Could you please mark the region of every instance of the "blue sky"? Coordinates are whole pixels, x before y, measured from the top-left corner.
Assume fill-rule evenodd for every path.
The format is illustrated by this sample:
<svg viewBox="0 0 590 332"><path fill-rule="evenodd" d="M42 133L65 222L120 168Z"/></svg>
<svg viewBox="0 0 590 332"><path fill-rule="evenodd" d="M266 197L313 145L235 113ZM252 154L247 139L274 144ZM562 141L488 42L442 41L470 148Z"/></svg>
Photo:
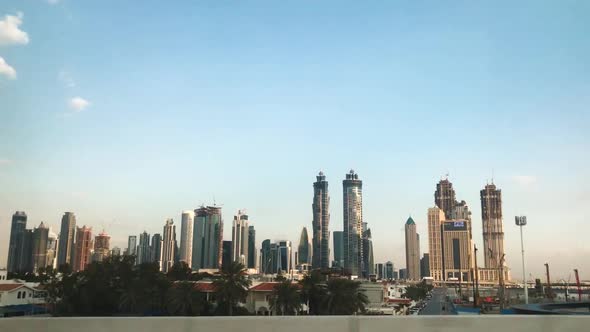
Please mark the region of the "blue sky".
<svg viewBox="0 0 590 332"><path fill-rule="evenodd" d="M230 238L232 214L245 207L257 230L258 243L266 238L298 240L301 227L311 227L312 184L318 171L323 170L331 183L331 230L342 230L342 178L353 167L364 181L364 217L373 231L376 261L393 260L397 268L405 265L402 225L411 213L422 235L421 250L427 251L426 212L432 206L435 183L448 172L460 199L467 201L473 212L474 241L482 245L479 191L491 178L503 190L507 261L519 278L519 232L512 222L515 214L527 214L530 224L526 230L528 270L541 277L545 261L553 265L556 276L567 279L576 266L584 278L590 278L587 211L590 201L590 135L587 127L590 120L590 4L582 1L446 1L354 1L180 1L172 3L157 1L8 1L0 6L0 58L0 118L0 243L7 244L10 218L15 210L26 210L32 226L44 221L57 230L63 211L75 211L80 222L111 233L114 244L124 247L129 234L161 232L166 217L179 221L181 211L214 201L223 205L226 238ZM1 32L16 20L27 38L13 30ZM7 245L0 245L0 266L5 263Z"/></svg>

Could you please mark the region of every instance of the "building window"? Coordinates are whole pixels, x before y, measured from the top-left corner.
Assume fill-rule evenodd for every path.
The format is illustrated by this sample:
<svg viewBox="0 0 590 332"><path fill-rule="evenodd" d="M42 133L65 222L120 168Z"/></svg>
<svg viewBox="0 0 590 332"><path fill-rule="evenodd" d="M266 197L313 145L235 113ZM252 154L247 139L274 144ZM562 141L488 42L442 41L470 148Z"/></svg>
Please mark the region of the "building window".
<svg viewBox="0 0 590 332"><path fill-rule="evenodd" d="M21 297L21 292L19 292L21 291L17 292L17 299L20 299Z"/></svg>

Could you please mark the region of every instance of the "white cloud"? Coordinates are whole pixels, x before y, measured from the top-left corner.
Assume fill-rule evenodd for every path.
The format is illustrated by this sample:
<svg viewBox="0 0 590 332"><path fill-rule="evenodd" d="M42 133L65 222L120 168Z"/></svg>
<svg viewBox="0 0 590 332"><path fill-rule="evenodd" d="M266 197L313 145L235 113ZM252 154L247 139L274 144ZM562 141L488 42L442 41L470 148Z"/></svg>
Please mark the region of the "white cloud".
<svg viewBox="0 0 590 332"><path fill-rule="evenodd" d="M62 82L66 87L71 88L75 87L76 86L76 82L75 81L69 73L70 72L64 71L63 70L58 73L58 80Z"/></svg>
<svg viewBox="0 0 590 332"><path fill-rule="evenodd" d="M73 110L77 112L79 112L83 110L89 106L91 104L86 99L79 97L74 97L69 100L69 107Z"/></svg>
<svg viewBox="0 0 590 332"><path fill-rule="evenodd" d="M0 58L0 75L3 75L10 79L15 79L16 77L16 70L5 62L5 61L1 56Z"/></svg>
<svg viewBox="0 0 590 332"><path fill-rule="evenodd" d="M0 20L0 45L23 44L28 44L29 40L28 34L20 29L19 27L22 23L23 14L19 12L16 16L10 15L6 15L3 20Z"/></svg>
<svg viewBox="0 0 590 332"><path fill-rule="evenodd" d="M512 177L513 181L522 186L528 186L534 184L537 180L538 179L534 176L530 175L517 175Z"/></svg>

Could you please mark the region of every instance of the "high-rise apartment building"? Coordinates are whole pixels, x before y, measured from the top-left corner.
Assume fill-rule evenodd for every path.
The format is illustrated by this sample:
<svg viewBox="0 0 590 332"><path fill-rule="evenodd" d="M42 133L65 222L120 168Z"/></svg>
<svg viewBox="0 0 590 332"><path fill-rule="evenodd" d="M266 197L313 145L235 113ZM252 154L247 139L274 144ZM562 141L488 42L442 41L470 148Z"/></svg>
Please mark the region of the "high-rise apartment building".
<svg viewBox="0 0 590 332"><path fill-rule="evenodd" d="M111 250L111 256L121 256L121 248L116 246Z"/></svg>
<svg viewBox="0 0 590 332"><path fill-rule="evenodd" d="M232 261L232 256L233 246L232 241L223 241L222 246L222 269L225 269L230 266L233 260Z"/></svg>
<svg viewBox="0 0 590 332"><path fill-rule="evenodd" d="M221 207L215 206L207 206L195 210L195 220L193 230L193 244L192 263L191 265L193 270L204 269L218 269L221 267L222 259L223 223L221 211Z"/></svg>
<svg viewBox="0 0 590 332"><path fill-rule="evenodd" d="M436 185L435 198L435 205L443 211L445 215L445 219L450 219L454 208L457 204L455 193L452 183L447 179L443 179Z"/></svg>
<svg viewBox="0 0 590 332"><path fill-rule="evenodd" d="M12 219L9 241L7 264L7 271L12 273L19 272L19 262L21 261L21 257L22 253L21 248L23 246L24 234L26 229L27 217L26 213L22 211L18 211L13 214Z"/></svg>
<svg viewBox="0 0 590 332"><path fill-rule="evenodd" d="M329 210L330 198L328 190L328 183L323 172L319 172L318 176L316 176L316 182L313 183L314 193L312 206L313 218L312 227L313 225L312 252L312 269L329 269L329 257L330 253L329 246L329 225L330 217Z"/></svg>
<svg viewBox="0 0 590 332"><path fill-rule="evenodd" d="M443 268L442 225L445 220L445 212L440 208L438 207L428 208L428 214L427 218L428 222L429 258L430 276L436 281L444 281Z"/></svg>
<svg viewBox="0 0 590 332"><path fill-rule="evenodd" d="M151 245L150 252L151 250L151 261L155 263L157 263L160 268L161 271L162 267L162 238L161 234L157 233L152 236Z"/></svg>
<svg viewBox="0 0 590 332"><path fill-rule="evenodd" d="M150 234L149 234L145 231L139 235L139 246L138 244L136 263L137 264L149 263L152 262L152 257L150 243Z"/></svg>
<svg viewBox="0 0 590 332"><path fill-rule="evenodd" d="M385 263L385 268L384 275L383 279L389 280L394 279L394 266L393 262L389 261Z"/></svg>
<svg viewBox="0 0 590 332"><path fill-rule="evenodd" d="M291 241L277 241L278 248L277 246L278 253L277 251L278 256L277 263L277 270L284 274L289 273L292 269L292 248Z"/></svg>
<svg viewBox="0 0 590 332"><path fill-rule="evenodd" d="M49 230L42 221L39 226L33 230L32 253L33 271L38 273L38 270L47 266L47 248L48 242Z"/></svg>
<svg viewBox="0 0 590 332"><path fill-rule="evenodd" d="M343 181L343 238L344 260L344 266L345 272L353 276L360 276L363 268L362 225L363 221L362 206L362 182L352 169Z"/></svg>
<svg viewBox="0 0 590 332"><path fill-rule="evenodd" d="M94 252L92 256L93 261L101 262L105 259L110 256L110 237L104 230L94 238Z"/></svg>
<svg viewBox="0 0 590 332"><path fill-rule="evenodd" d="M486 268L499 269L503 264L502 257L504 254L504 240L501 190L496 188L494 183L486 185L480 192L482 217L483 239L483 245L484 263Z"/></svg>
<svg viewBox="0 0 590 332"><path fill-rule="evenodd" d="M375 266L376 276L378 280L383 279L384 279L384 264L382 263L377 263Z"/></svg>
<svg viewBox="0 0 590 332"><path fill-rule="evenodd" d="M341 231L334 231L333 234L334 259L334 260L332 264L332 267L343 268L344 266L344 257L343 236L343 232Z"/></svg>
<svg viewBox="0 0 590 332"><path fill-rule="evenodd" d="M430 277L430 268L429 255L428 253L424 253L422 258L420 260L420 268L421 278L428 277Z"/></svg>
<svg viewBox="0 0 590 332"><path fill-rule="evenodd" d="M76 218L73 212L65 212L62 217L58 245L58 253L57 266L59 267L65 264L69 264L73 269L73 261L72 257L75 252L74 245L76 226Z"/></svg>
<svg viewBox="0 0 590 332"><path fill-rule="evenodd" d="M298 250L298 260L297 264L310 264L311 262L311 250L308 235L307 228L303 227L300 237L299 241Z"/></svg>
<svg viewBox="0 0 590 332"><path fill-rule="evenodd" d="M250 269L256 269L257 267L257 260L256 239L256 233L254 228L251 224L248 228L248 262L247 267Z"/></svg>
<svg viewBox="0 0 590 332"><path fill-rule="evenodd" d="M46 266L50 266L54 268L54 270L57 266L56 265L58 240L58 236L50 230L48 235L47 250L47 255Z"/></svg>
<svg viewBox="0 0 590 332"><path fill-rule="evenodd" d="M416 225L413 219L409 217L406 222L405 227L405 243L406 259L407 279L412 280L420 280L420 256L419 239L419 235L417 234Z"/></svg>
<svg viewBox="0 0 590 332"><path fill-rule="evenodd" d="M74 258L73 271L83 271L90 262L91 256L91 251L93 246L92 239L92 228L84 225L83 227L77 227L76 234L75 249Z"/></svg>
<svg viewBox="0 0 590 332"><path fill-rule="evenodd" d="M167 219L165 224L163 228L162 253L161 257L162 262L161 264L162 268L162 272L167 273L174 264L174 260L176 244L176 239L175 226L172 219Z"/></svg>
<svg viewBox="0 0 590 332"><path fill-rule="evenodd" d="M443 246L443 266L444 272L443 277L445 281L451 278L456 278L460 281L470 281L470 273L472 266L472 249L469 231L469 221L465 220L445 220L443 224L442 240Z"/></svg>
<svg viewBox="0 0 590 332"><path fill-rule="evenodd" d="M238 262L246 266L248 262L248 246L249 226L248 215L243 212L244 211L239 210L236 216L235 214L233 221L232 234L232 241L231 260Z"/></svg>
<svg viewBox="0 0 590 332"><path fill-rule="evenodd" d="M374 263L373 250L371 230L368 227L366 222L363 222L362 240L363 252L363 264L362 277L367 279L374 274Z"/></svg>
<svg viewBox="0 0 590 332"><path fill-rule="evenodd" d="M130 256L136 256L137 254L137 236L133 235L132 235L128 237L128 245L126 254ZM137 257L136 260L137 262Z"/></svg>
<svg viewBox="0 0 590 332"><path fill-rule="evenodd" d="M193 247L192 243L193 239L193 233L194 217L195 215L194 211L188 210L182 212L181 221L180 247L179 250L179 260L186 263L190 266L192 262L192 251Z"/></svg>

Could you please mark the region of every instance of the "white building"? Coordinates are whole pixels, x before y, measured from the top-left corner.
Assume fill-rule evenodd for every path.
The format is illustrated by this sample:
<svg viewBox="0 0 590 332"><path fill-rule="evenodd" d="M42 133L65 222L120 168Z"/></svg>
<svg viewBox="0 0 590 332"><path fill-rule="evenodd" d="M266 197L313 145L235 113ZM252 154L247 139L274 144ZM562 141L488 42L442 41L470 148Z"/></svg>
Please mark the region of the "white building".
<svg viewBox="0 0 590 332"><path fill-rule="evenodd" d="M193 226L195 214L194 211L188 210L182 212L181 223L180 246L179 260L186 263L190 266L192 263L192 254L193 244L192 246L193 238Z"/></svg>

